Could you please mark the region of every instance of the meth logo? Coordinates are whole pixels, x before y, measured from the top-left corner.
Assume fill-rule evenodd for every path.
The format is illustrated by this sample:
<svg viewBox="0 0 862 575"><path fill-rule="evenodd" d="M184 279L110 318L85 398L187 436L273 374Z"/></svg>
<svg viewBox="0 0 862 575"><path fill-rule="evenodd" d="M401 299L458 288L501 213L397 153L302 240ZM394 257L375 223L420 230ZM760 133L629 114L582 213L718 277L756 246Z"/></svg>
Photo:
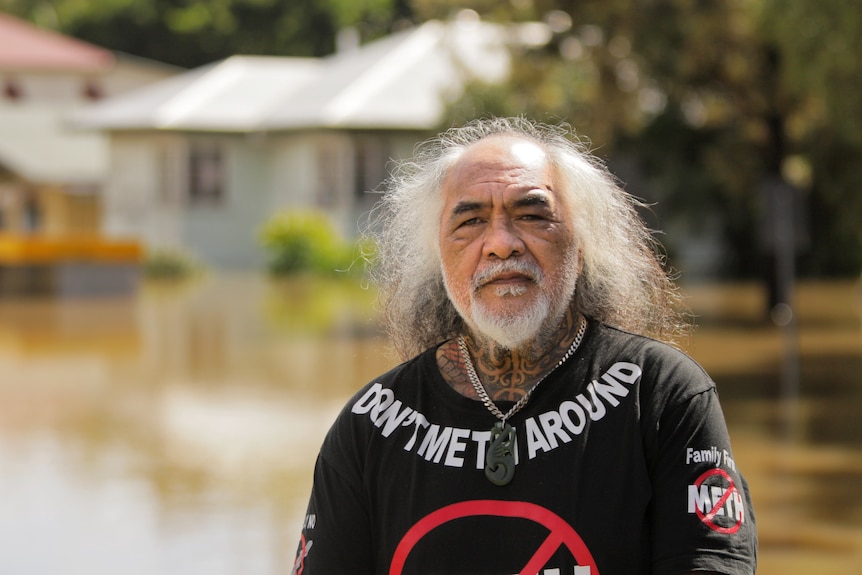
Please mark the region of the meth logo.
<svg viewBox="0 0 862 575"><path fill-rule="evenodd" d="M736 533L744 522L745 513L743 499L732 478L727 472L721 469L715 468L705 472L697 478L693 484L688 486L688 512L696 514L701 521L711 529L720 533L729 534Z"/></svg>

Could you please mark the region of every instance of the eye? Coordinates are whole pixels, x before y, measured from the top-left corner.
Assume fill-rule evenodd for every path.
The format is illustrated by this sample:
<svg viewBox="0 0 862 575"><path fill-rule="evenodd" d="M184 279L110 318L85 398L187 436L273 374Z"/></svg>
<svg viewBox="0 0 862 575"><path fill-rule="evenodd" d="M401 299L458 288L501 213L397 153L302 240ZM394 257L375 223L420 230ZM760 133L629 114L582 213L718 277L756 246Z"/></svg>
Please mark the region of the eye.
<svg viewBox="0 0 862 575"><path fill-rule="evenodd" d="M545 221L549 218L543 213L525 213L518 216L518 219L522 221Z"/></svg>
<svg viewBox="0 0 862 575"><path fill-rule="evenodd" d="M477 217L473 217L466 220L460 223L458 227L473 226L480 224L482 221L481 219Z"/></svg>

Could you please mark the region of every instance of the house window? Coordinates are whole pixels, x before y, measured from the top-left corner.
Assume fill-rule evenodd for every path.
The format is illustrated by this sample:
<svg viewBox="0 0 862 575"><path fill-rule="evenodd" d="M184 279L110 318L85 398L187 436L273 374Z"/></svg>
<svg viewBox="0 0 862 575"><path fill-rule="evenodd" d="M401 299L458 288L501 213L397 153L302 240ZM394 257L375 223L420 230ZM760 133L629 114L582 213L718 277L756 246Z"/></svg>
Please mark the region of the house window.
<svg viewBox="0 0 862 575"><path fill-rule="evenodd" d="M82 92L83 96L88 100L92 100L94 101L102 99L104 96L104 92L100 84L96 81L91 79L87 81L84 85Z"/></svg>
<svg viewBox="0 0 862 575"><path fill-rule="evenodd" d="M191 146L189 157L189 199L192 204L211 204L218 203L224 198L225 186L224 153L221 145L216 142L194 142Z"/></svg>
<svg viewBox="0 0 862 575"><path fill-rule="evenodd" d="M19 82L13 78L6 78L4 86L4 95L6 99L13 100L21 100L24 96L24 91Z"/></svg>

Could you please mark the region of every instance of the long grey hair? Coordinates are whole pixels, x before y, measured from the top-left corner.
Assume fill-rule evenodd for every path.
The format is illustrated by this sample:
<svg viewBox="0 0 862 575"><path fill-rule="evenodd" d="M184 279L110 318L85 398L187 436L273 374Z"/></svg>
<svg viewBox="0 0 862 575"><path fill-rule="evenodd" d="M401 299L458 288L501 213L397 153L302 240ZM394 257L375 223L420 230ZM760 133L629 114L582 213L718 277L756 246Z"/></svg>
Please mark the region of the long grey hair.
<svg viewBox="0 0 862 575"><path fill-rule="evenodd" d="M400 162L385 185L383 198L371 215L366 231L378 246L371 267L372 280L378 284L381 309L390 340L401 359L408 358L465 330L463 321L448 298L442 276L438 237L442 207L441 190L446 174L469 146L491 135L511 135L535 141L546 150L559 178L558 187L567 197L576 244L581 251L583 266L575 296L579 310L586 316L623 329L673 343L685 332L687 325L676 288L663 266L658 244L636 210L643 204L622 189L606 168L567 127L542 124L523 118L493 118L474 121L462 127L452 128L419 146L412 160Z"/></svg>

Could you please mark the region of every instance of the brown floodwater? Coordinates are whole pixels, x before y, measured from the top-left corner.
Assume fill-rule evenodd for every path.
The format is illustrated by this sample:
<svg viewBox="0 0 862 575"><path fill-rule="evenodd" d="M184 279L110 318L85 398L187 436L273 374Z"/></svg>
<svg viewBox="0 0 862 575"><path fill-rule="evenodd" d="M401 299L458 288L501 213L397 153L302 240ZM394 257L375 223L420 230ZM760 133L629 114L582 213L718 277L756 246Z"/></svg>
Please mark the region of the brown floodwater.
<svg viewBox="0 0 862 575"><path fill-rule="evenodd" d="M314 457L327 428L350 393L395 362L375 327L371 293L344 283L302 281L274 283L256 276L209 276L179 285L145 284L135 296L110 299L0 299L0 575L68 575L265 575L289 573L308 493ZM709 371L718 384L737 458L752 487L760 533L760 574L862 573L862 287L855 281L798 285L795 321L782 329L764 317L762 292L758 285L697 286L686 289L700 326L684 347Z"/></svg>

